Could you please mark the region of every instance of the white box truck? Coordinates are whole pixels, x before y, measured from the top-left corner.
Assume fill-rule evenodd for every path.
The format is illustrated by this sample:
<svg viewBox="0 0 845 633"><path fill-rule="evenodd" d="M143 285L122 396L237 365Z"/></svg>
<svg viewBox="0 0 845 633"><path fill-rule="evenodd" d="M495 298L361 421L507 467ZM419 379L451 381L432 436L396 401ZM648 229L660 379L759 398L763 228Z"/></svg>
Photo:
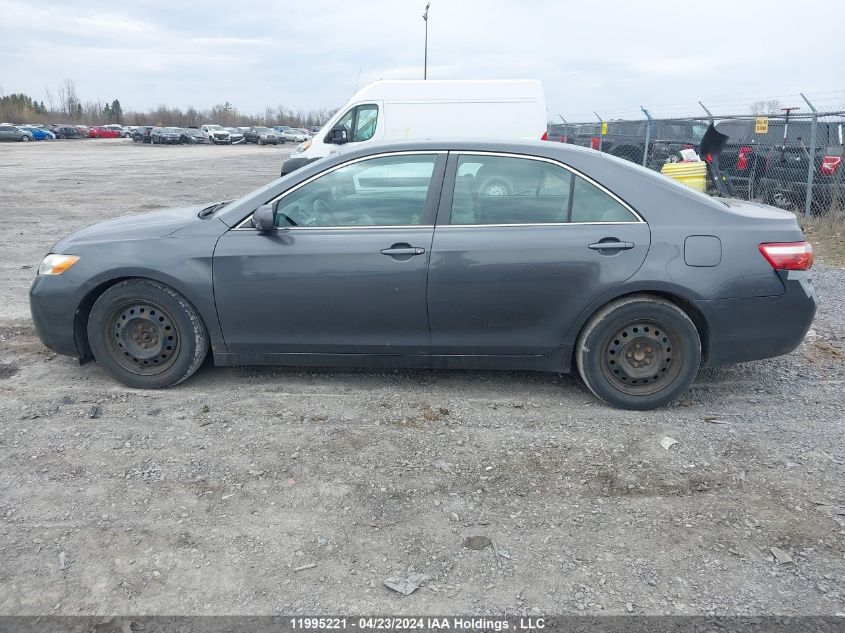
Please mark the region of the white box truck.
<svg viewBox="0 0 845 633"><path fill-rule="evenodd" d="M384 80L371 83L361 89L309 140L297 146L282 167L282 176L309 162L366 143L396 140L457 138L503 140L542 140L546 132L547 112L542 84L536 80Z"/></svg>

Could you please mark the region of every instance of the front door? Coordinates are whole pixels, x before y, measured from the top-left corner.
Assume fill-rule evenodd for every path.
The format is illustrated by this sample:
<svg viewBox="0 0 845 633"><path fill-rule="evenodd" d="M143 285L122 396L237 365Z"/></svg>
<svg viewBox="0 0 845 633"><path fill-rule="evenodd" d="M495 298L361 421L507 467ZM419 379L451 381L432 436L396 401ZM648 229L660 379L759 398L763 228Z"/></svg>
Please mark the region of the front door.
<svg viewBox="0 0 845 633"><path fill-rule="evenodd" d="M247 227L230 230L218 241L213 262L215 299L227 350L234 353L427 354L429 337L426 303L426 284L434 218L446 157L443 153L386 154L350 162L323 174L283 194L278 202L275 221L278 231L264 233Z"/></svg>
<svg viewBox="0 0 845 633"><path fill-rule="evenodd" d="M480 153L451 155L432 247L428 289L432 355L540 355L550 353L560 345L574 320L599 296L632 276L643 262L651 241L648 225L616 197L598 185L552 161Z"/></svg>

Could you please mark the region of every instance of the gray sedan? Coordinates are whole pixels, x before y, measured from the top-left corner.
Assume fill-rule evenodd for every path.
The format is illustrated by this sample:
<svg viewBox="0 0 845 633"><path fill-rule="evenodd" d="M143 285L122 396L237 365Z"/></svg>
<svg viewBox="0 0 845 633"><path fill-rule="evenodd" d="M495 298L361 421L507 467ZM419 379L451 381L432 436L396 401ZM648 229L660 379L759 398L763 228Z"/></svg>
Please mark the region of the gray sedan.
<svg viewBox="0 0 845 633"><path fill-rule="evenodd" d="M809 272L813 256L793 214L756 203L711 198L637 165L583 147L546 143L422 142L371 146L320 159L236 201L119 218L87 227L59 241L42 262L30 292L33 321L43 344L61 354L98 361L107 373L132 388L162 388L182 382L197 370L210 351L216 366L247 364L516 369L561 372L577 369L591 392L614 406L642 410L664 405L684 392L700 368L784 355L800 344L812 321L817 303Z"/></svg>
<svg viewBox="0 0 845 633"><path fill-rule="evenodd" d="M33 140L33 133L25 129L9 125L0 125L0 140L28 142Z"/></svg>

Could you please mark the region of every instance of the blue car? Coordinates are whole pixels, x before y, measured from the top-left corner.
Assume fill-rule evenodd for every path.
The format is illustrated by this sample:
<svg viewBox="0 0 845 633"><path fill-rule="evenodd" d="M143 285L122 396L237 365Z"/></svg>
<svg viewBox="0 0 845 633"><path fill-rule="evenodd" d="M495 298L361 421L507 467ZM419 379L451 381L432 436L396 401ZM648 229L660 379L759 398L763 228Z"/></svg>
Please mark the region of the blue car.
<svg viewBox="0 0 845 633"><path fill-rule="evenodd" d="M56 138L54 134L48 130L36 127L30 126L18 126L20 129L28 131L32 134L34 140L53 140Z"/></svg>

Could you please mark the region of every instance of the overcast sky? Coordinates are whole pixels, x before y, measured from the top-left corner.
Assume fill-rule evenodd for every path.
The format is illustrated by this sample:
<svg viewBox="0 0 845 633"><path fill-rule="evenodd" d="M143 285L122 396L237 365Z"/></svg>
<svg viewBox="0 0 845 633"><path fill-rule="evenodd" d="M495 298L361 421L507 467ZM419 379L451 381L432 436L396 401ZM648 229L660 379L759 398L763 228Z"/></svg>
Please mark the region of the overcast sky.
<svg viewBox="0 0 845 633"><path fill-rule="evenodd" d="M722 112L744 112L753 100L777 97L783 105L803 105L797 93L803 90L824 108L845 108L845 2L839 0L704 1L656 0L432 0L429 27L429 78L456 79L495 78L539 78L544 84L550 116L560 113L571 120L592 118L593 109L606 118L635 114L643 104L656 115L699 114L697 100ZM357 86L379 78L422 78L425 0L246 0L219 2L212 0L0 0L0 91L23 92L42 100L66 78L74 79L81 101L120 99L125 109L145 109L162 105L205 108L228 100L243 112L263 112L266 105L308 109L342 105Z"/></svg>

